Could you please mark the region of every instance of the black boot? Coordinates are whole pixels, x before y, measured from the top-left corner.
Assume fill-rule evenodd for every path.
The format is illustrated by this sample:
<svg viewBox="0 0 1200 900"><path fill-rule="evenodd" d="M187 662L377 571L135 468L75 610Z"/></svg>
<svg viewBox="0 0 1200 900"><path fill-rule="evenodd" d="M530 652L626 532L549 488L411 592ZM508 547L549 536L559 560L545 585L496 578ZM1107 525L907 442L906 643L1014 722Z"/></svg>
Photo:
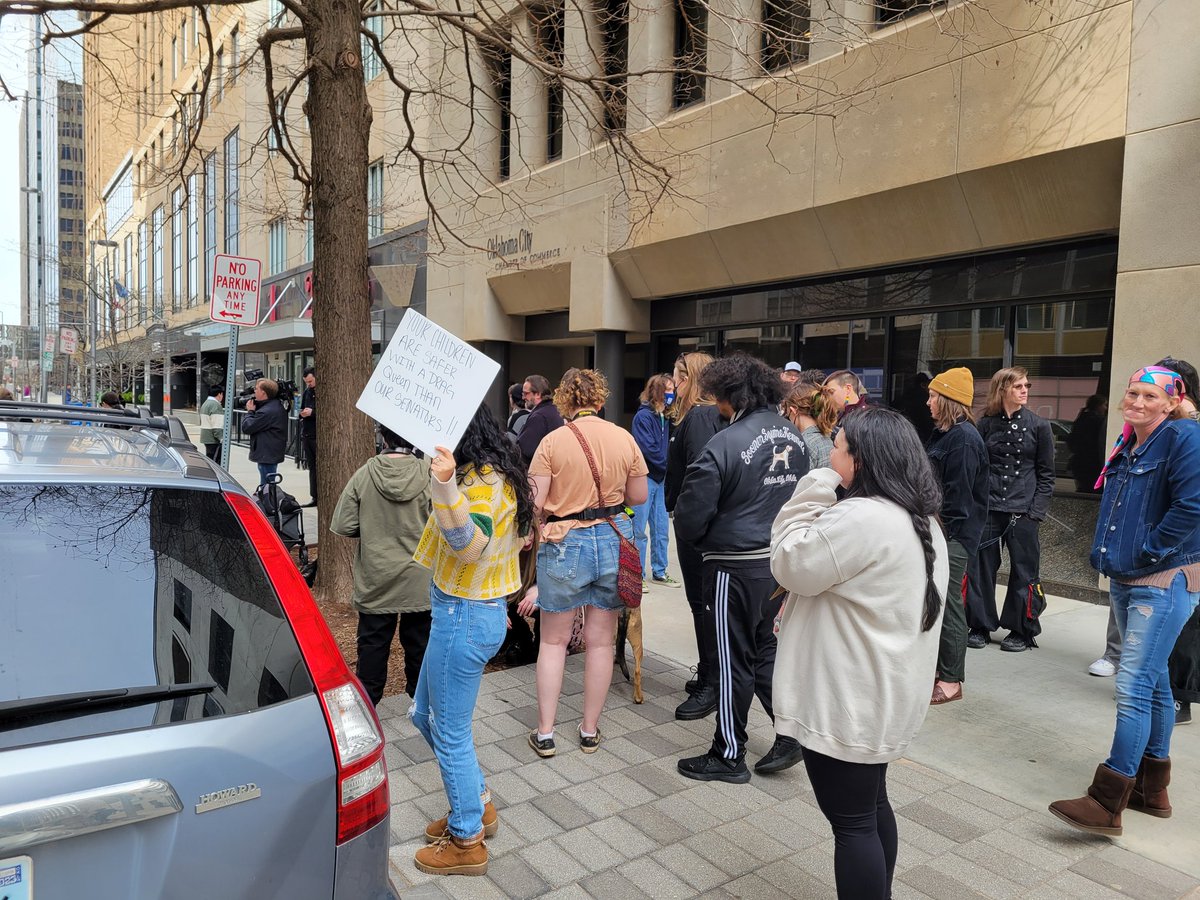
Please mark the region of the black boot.
<svg viewBox="0 0 1200 900"><path fill-rule="evenodd" d="M803 758L801 745L794 738L783 736L777 736L770 750L754 766L755 773L768 774L783 771L797 764Z"/></svg>
<svg viewBox="0 0 1200 900"><path fill-rule="evenodd" d="M703 718L715 711L717 704L717 691L715 685L710 682L704 682L694 694L677 707L675 714L677 720L694 720Z"/></svg>

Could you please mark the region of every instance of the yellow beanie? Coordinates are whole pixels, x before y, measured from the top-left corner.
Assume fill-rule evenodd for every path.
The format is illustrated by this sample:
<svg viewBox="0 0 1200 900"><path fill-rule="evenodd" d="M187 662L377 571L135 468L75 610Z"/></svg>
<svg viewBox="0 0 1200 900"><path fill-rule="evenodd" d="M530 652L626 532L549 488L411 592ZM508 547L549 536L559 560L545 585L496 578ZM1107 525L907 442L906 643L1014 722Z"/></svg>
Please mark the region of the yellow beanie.
<svg viewBox="0 0 1200 900"><path fill-rule="evenodd" d="M959 367L950 369L934 377L930 383L929 389L947 398L958 402L968 407L973 404L974 388L974 376L967 367Z"/></svg>

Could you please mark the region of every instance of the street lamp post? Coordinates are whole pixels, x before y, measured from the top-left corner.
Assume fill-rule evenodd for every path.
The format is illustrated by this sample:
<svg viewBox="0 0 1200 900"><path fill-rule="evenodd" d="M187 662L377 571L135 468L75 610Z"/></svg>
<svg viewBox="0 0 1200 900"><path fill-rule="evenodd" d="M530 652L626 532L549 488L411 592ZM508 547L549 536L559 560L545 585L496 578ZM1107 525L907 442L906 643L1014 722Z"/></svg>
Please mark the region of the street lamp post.
<svg viewBox="0 0 1200 900"><path fill-rule="evenodd" d="M92 289L88 309L88 346L90 365L90 393L88 405L97 404L97 362L96 345L99 331L97 318L99 309L98 297L99 289L96 282L95 247L99 246L110 249L119 247L117 242L111 240L93 239L89 241L89 247ZM107 268L107 252L106 254L106 270Z"/></svg>
<svg viewBox="0 0 1200 900"><path fill-rule="evenodd" d="M37 362L39 374L39 402L46 403L48 398L48 386L47 373L43 359L46 341L47 321L45 307L45 274L44 270L45 250L43 243L43 193L41 187L21 187L20 192L37 195L37 225L38 255L37 259L38 273L38 326L39 342L37 354Z"/></svg>

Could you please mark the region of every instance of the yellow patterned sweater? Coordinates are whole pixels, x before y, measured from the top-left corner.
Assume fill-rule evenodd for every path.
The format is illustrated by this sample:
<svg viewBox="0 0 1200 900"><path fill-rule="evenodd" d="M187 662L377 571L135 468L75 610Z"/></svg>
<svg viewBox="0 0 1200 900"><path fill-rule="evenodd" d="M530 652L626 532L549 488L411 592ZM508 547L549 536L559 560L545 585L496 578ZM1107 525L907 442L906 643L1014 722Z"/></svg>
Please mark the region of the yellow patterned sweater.
<svg viewBox="0 0 1200 900"><path fill-rule="evenodd" d="M444 483L431 476L433 507L415 554L415 561L431 569L433 581L439 589L456 597L474 600L504 598L518 590L521 583L518 559L524 540L518 535L515 492L509 483L489 466L477 471L471 466L462 473L461 482L453 478Z"/></svg>

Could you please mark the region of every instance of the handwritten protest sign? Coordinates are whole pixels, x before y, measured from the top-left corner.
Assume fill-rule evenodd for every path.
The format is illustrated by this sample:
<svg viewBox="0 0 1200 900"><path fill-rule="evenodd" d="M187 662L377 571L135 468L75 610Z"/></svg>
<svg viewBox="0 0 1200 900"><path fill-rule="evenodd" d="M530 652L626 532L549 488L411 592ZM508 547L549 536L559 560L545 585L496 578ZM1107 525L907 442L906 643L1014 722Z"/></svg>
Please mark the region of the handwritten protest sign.
<svg viewBox="0 0 1200 900"><path fill-rule="evenodd" d="M498 364L409 307L356 403L356 407L432 457L436 446L455 448L499 370Z"/></svg>

